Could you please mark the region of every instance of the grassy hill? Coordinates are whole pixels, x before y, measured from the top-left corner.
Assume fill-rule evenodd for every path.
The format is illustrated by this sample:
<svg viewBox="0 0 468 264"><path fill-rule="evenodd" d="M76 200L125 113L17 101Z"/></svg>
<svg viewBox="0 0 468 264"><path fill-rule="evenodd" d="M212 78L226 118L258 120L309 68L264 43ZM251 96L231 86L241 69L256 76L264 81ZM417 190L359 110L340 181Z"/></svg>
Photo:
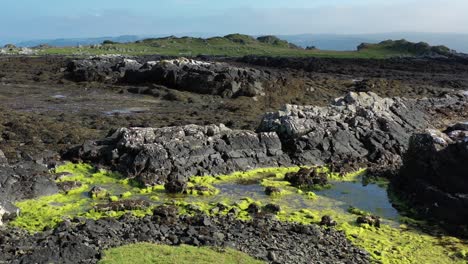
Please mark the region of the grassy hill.
<svg viewBox="0 0 468 264"><path fill-rule="evenodd" d="M385 58L397 56L416 56L437 53L443 55L449 54L450 50L445 47L432 47L424 43L413 43L405 41L387 41L376 44L361 44L356 51L333 51L313 49L304 49L274 36L264 36L256 38L247 35L237 34L232 34L222 37L205 38L182 37L180 38L172 36L163 38L154 38L128 43L117 43L110 41L104 41L102 45L94 45L78 47L49 47L38 50L38 54L83 55L121 54L130 55L142 55L155 54L177 56L187 56L208 55L231 56L257 55L278 56L319 57L358 58Z"/></svg>

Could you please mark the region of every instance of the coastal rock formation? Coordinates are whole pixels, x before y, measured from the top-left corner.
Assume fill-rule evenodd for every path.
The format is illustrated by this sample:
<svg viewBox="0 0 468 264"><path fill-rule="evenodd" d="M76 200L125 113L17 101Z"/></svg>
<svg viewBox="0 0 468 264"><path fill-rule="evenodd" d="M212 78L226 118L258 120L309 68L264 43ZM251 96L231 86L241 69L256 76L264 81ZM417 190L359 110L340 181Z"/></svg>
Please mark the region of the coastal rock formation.
<svg viewBox="0 0 468 264"><path fill-rule="evenodd" d="M105 140L90 142L69 152L68 157L80 158L84 160L112 165L128 177L132 178L136 177L140 182L146 185L152 185L165 182L170 175L181 175L185 177L196 175L204 175L208 174L215 175L247 170L259 167L273 167L290 165L291 161L281 148L281 143L276 133L255 133L250 131L232 130L222 125L199 126L195 125L189 125L180 127L150 128L123 128L118 130Z"/></svg>
<svg viewBox="0 0 468 264"><path fill-rule="evenodd" d="M20 212L12 203L16 201L26 199L30 199L35 197L54 194L58 192L58 188L53 180L47 177L47 168L34 162L25 162L15 165L0 165L0 210L2 215L0 218L0 223L2 220L10 220L15 217Z"/></svg>
<svg viewBox="0 0 468 264"><path fill-rule="evenodd" d="M68 152L65 158L109 165L121 172L127 177L136 178L144 185L164 183L170 175L180 175L187 177L194 175L216 175L262 167L288 166L292 164L303 165L312 165L335 164L338 170L346 166L354 168L371 166L398 167L401 163L401 155L406 151L410 137L414 131L430 128L433 121L429 110L461 107L465 102L467 95L457 94L443 98L433 99L413 100L397 98L382 98L372 93L350 93L345 97L336 99L332 105L325 107L287 105L283 111L265 114L257 133L243 130L231 130L222 125L199 126L195 125L159 128L121 128L104 140L89 142Z"/></svg>
<svg viewBox="0 0 468 264"><path fill-rule="evenodd" d="M404 163L397 178L395 178L395 182L396 190L402 192L421 209L421 211L430 216L455 224L468 224L468 123L465 122L454 125L445 131L446 133L435 130L429 130L424 133L415 134L411 138L408 150L405 154L403 159Z"/></svg>
<svg viewBox="0 0 468 264"><path fill-rule="evenodd" d="M89 59L79 60L74 60L68 63L67 68L67 78L77 82L86 82L98 81L100 82L112 80L115 81L119 75L118 71L114 70L114 66L121 63L123 59L118 57L94 57Z"/></svg>
<svg viewBox="0 0 468 264"><path fill-rule="evenodd" d="M219 95L228 98L242 96L261 96L265 94L265 87L266 83L274 79L270 73L251 68L242 68L219 62L208 62L184 58L160 60L156 61L147 61L143 63L131 59L119 57L95 57L90 59L76 60L69 62L67 69L67 77L74 81L81 82L85 81L112 82L120 82L126 84L153 84L162 85L172 89L194 92L201 94Z"/></svg>
<svg viewBox="0 0 468 264"><path fill-rule="evenodd" d="M264 83L271 79L270 75L265 72L251 68L241 68L218 62L206 62L183 58L169 60L164 60L153 62L148 62L140 69L127 71L121 81L125 83L136 84L152 83L165 86L169 88L204 94L220 95L224 97L251 96L264 95Z"/></svg>
<svg viewBox="0 0 468 264"><path fill-rule="evenodd" d="M276 132L280 137L285 150L296 163L303 164L321 164L358 162L366 165L393 166L401 163L401 155L406 151L409 139L413 132L431 127L435 120L430 112L438 109L455 108L466 104L467 95L463 93L456 94L442 98L424 99L418 100L398 98L382 98L373 93L356 93L352 92L343 97L337 99L328 107L287 105L280 111L266 114L257 130L261 132Z"/></svg>

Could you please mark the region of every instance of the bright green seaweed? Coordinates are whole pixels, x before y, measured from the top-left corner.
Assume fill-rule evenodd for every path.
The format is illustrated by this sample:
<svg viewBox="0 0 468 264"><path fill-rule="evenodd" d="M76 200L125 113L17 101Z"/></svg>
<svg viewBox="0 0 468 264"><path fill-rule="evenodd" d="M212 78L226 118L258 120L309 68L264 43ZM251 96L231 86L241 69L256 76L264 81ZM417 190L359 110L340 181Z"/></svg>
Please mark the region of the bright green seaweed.
<svg viewBox="0 0 468 264"><path fill-rule="evenodd" d="M284 180L284 174L297 171L300 167L258 169L247 172L237 172L229 175L196 177L190 179L189 187L203 186L207 188L192 189L188 195L171 196L164 192L164 186L160 185L146 188L137 188L118 174L96 169L89 165L68 163L56 169L55 173L66 174L57 181L80 181L83 187L67 192L20 202L16 204L21 210L21 215L9 224L35 232L54 227L65 219L77 216L94 219L105 217L118 217L128 212L101 212L94 210L94 205L104 201L91 199L88 192L94 185L106 188L109 192L108 201L118 201L124 199L146 199L154 205L144 210L135 210L130 213L140 217L152 214L153 207L159 204L172 204L178 206L180 214L189 214L204 213L208 215L223 215L232 214L239 219L248 220L253 216L247 212L250 205L254 203L261 207L272 202L281 206L281 211L276 215L279 220L304 224L319 223L323 215L330 215L338 224L337 229L344 231L347 237L356 245L368 251L376 263L466 263L468 248L465 241L450 237L435 237L424 233L416 226L425 224L406 217L399 221L394 219L384 219L380 228L356 224L356 216L372 213L356 208L337 208L335 204L343 204L321 195L321 191L312 192L295 188ZM334 174L326 167L318 168L326 173L332 181L358 182L364 170L345 175ZM231 185L242 190L243 186L259 186L254 192L247 188L244 196L236 194L226 194L220 190ZM283 191L281 195L267 196L263 191L266 186L278 187Z"/></svg>

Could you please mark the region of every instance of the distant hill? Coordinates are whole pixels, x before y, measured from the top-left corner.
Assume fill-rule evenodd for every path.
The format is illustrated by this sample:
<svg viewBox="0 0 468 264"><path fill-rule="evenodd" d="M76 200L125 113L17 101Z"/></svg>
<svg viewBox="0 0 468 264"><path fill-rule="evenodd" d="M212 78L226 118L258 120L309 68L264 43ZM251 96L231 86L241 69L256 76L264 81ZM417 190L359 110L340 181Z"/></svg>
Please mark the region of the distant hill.
<svg viewBox="0 0 468 264"><path fill-rule="evenodd" d="M279 35L280 38L303 47L314 46L323 50L335 50L344 51L355 50L358 45L362 43L378 43L385 40L392 39L405 39L412 42L420 42L422 41L434 46L443 45L460 52L468 53L468 34L436 33L380 33L378 34L355 34L351 35L329 34L313 34L291 35Z"/></svg>
<svg viewBox="0 0 468 264"><path fill-rule="evenodd" d="M432 33L381 33L377 34L354 34L350 35L330 34L312 34L290 35L279 35L273 39L266 37L263 41L286 41L292 44L303 47L315 47L322 50L349 51L356 50L356 47L362 43L378 43L385 40L392 39L405 39L412 42L418 42L422 41L432 45L443 45L460 52L468 53L468 34ZM71 46L100 44L105 40L122 43L132 42L148 38L159 38L165 35L138 36L134 35L123 35L125 36L109 37L87 38L73 38L51 39L35 40L18 42L14 45L21 47L33 47L43 44L47 44L51 46L62 47ZM176 36L181 37L184 35L194 37L212 37L214 34L192 33L185 34L176 34ZM0 41L2 44L15 43L14 41L5 41Z"/></svg>
<svg viewBox="0 0 468 264"><path fill-rule="evenodd" d="M122 35L124 36L110 37L84 38L73 38L51 39L36 40L26 41L20 42L16 44L16 46L23 47L33 47L45 44L52 46L59 47L69 47L81 45L92 45L99 44L106 40L122 43L133 42L143 38L138 36L132 35Z"/></svg>
<svg viewBox="0 0 468 264"><path fill-rule="evenodd" d="M389 51L398 52L402 54L406 54L420 56L449 56L455 53L455 51L451 50L447 47L442 45L436 46L432 46L427 43L423 42L414 43L403 39L401 40L389 40L383 41L377 44L368 43L364 43L360 44L357 48L358 51L373 50L382 50Z"/></svg>
<svg viewBox="0 0 468 264"><path fill-rule="evenodd" d="M275 36L270 35L257 37L241 34L230 34L223 37L198 38L194 37L178 37L174 36L155 38L147 38L131 42L120 43L114 38L100 38L103 43L79 46L58 47L46 45L37 46L28 52L39 55L43 54L70 55L86 56L91 55L117 54L128 55L149 55L154 54L191 57L201 55L208 55L238 57L247 55L276 56L319 57L350 58L385 58L403 56L409 57L420 56L451 56L455 53L445 46L432 46L422 42L414 43L404 40L393 41L389 40L376 44L368 43L362 43L352 51L344 51L322 50L315 47L304 48ZM21 48L11 47L0 49L1 54L20 54L24 52Z"/></svg>

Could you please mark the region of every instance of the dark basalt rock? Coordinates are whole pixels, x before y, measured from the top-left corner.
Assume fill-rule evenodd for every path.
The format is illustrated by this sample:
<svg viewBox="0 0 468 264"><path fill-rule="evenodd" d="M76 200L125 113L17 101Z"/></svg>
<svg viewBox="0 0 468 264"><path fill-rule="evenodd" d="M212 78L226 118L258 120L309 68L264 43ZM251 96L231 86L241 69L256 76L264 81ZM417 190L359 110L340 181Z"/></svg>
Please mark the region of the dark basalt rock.
<svg viewBox="0 0 468 264"><path fill-rule="evenodd" d="M114 71L116 65L121 63L124 59L120 57L94 57L90 59L76 60L70 61L67 66L67 73L66 77L71 80L78 82L94 82L92 81L100 82L116 80L119 76L119 72Z"/></svg>
<svg viewBox="0 0 468 264"><path fill-rule="evenodd" d="M69 62L67 68L67 78L74 81L81 82L86 81L90 82L94 81L103 82L119 82L129 84L151 84L161 85L173 89L193 92L203 94L219 95L228 98L242 96L261 96L265 94L265 85L277 79L266 72L251 68L243 68L232 66L226 63L216 62L207 62L184 58L160 60L156 61L148 61L142 64L138 61L121 57L115 57L103 56L80 60L74 60ZM141 92L133 89L129 91Z"/></svg>
<svg viewBox="0 0 468 264"><path fill-rule="evenodd" d="M379 217L370 215L372 216L360 216L356 219L356 223L361 224L367 224L371 226L374 226L380 228L381 221Z"/></svg>
<svg viewBox="0 0 468 264"><path fill-rule="evenodd" d="M421 212L430 217L434 217L452 224L468 224L468 139L467 135L468 130L463 131L458 129L464 129L463 122L448 129L449 134L433 130L429 130L424 133L412 135L408 150L405 154L403 159L404 163L398 175L393 182L396 190L403 194L419 208Z"/></svg>
<svg viewBox="0 0 468 264"><path fill-rule="evenodd" d="M165 185L164 184L165 190L166 192L175 194L179 193L186 193L187 191L187 179L181 175L174 175L174 174L169 176L167 181Z"/></svg>
<svg viewBox="0 0 468 264"><path fill-rule="evenodd" d="M65 181L63 182L59 182L58 181L57 186L61 192L67 193L72 190L75 189L82 187L82 183L77 181Z"/></svg>
<svg viewBox="0 0 468 264"><path fill-rule="evenodd" d="M277 214L278 213L281 211L281 207L279 205L275 204L268 204L263 207L263 211L267 213Z"/></svg>
<svg viewBox="0 0 468 264"><path fill-rule="evenodd" d="M370 263L369 255L351 244L342 232L331 229L326 230L313 225L308 226L291 223L285 223L274 220L269 217L257 217L253 221L245 222L228 217L210 217L199 215L191 217L175 215L173 208L165 206L154 209L154 216L148 216L141 218L134 217L130 214L126 214L119 219L109 218L94 220L75 219L71 221L66 221L53 230L47 231L33 235L26 232L14 229L0 231L1 242L0 247L0 262L12 263L97 263L104 249L115 247L131 243L144 242L172 245L187 244L197 246L231 247L246 253L261 260L272 263L272 258L278 263ZM275 248L288 250L275 250ZM274 250L274 256L270 253Z"/></svg>
<svg viewBox="0 0 468 264"><path fill-rule="evenodd" d="M320 226L321 225L329 227L336 226L337 224L337 222L331 218L331 216L326 215L321 218Z"/></svg>
<svg viewBox="0 0 468 264"><path fill-rule="evenodd" d="M40 165L36 162L31 161L27 162L24 162L13 165L8 165L6 164L0 165L0 207L3 208L3 220L10 220L15 217L16 217L19 212L17 208L13 205L13 202L25 199L31 199L40 196L51 195L59 192L59 190L53 180L48 174L48 169L46 166Z"/></svg>
<svg viewBox="0 0 468 264"><path fill-rule="evenodd" d="M268 195L273 195L281 193L281 188L271 186L267 186L265 189L265 194Z"/></svg>
<svg viewBox="0 0 468 264"><path fill-rule="evenodd" d="M294 186L299 187L303 187L324 186L328 184L327 174L323 173L319 173L315 168L301 168L298 172L292 173L287 173L285 176L285 180L289 182Z"/></svg>
<svg viewBox="0 0 468 264"><path fill-rule="evenodd" d="M176 127L152 128L121 128L105 139L86 143L69 151L64 158L108 165L121 172L128 178L135 178L143 184L148 186L166 183L170 175L180 175L187 177L194 175L220 175L257 168L297 165L314 165L335 164L334 171L343 171L365 167L373 167L398 168L401 164L401 155L406 151L411 134L416 130L430 128L436 114L442 113L445 118L458 109L467 108L468 93L454 93L441 98L423 99L419 100L396 98L382 98L372 93L350 93L346 96L338 99L328 107L287 105L282 111L268 113L264 116L257 133L244 130L231 130L222 125L199 126L195 125ZM324 179L319 174L309 177L298 178L296 185L324 184Z"/></svg>
<svg viewBox="0 0 468 264"><path fill-rule="evenodd" d="M242 68L231 66L227 63L198 61L190 59L180 58L181 59L165 60L146 63L146 67L136 70L127 70L121 81L125 83L138 84L152 83L165 86L169 88L204 94L220 95L227 98L242 96L255 96L264 94L264 84L271 79L270 75L262 71L251 68Z"/></svg>
<svg viewBox="0 0 468 264"><path fill-rule="evenodd" d="M237 171L243 171L259 167L268 167L287 166L291 164L289 157L282 151L280 141L276 133L255 133L250 131L232 130L222 125L201 126L193 125L179 127L153 128L123 128L118 130L107 139L88 143L69 152L65 157L77 158L91 162L113 165L119 171L131 178L135 178L143 184L148 186L167 183L171 185L180 181L172 181L168 178L180 176L187 177L194 175L212 175L227 174Z"/></svg>

